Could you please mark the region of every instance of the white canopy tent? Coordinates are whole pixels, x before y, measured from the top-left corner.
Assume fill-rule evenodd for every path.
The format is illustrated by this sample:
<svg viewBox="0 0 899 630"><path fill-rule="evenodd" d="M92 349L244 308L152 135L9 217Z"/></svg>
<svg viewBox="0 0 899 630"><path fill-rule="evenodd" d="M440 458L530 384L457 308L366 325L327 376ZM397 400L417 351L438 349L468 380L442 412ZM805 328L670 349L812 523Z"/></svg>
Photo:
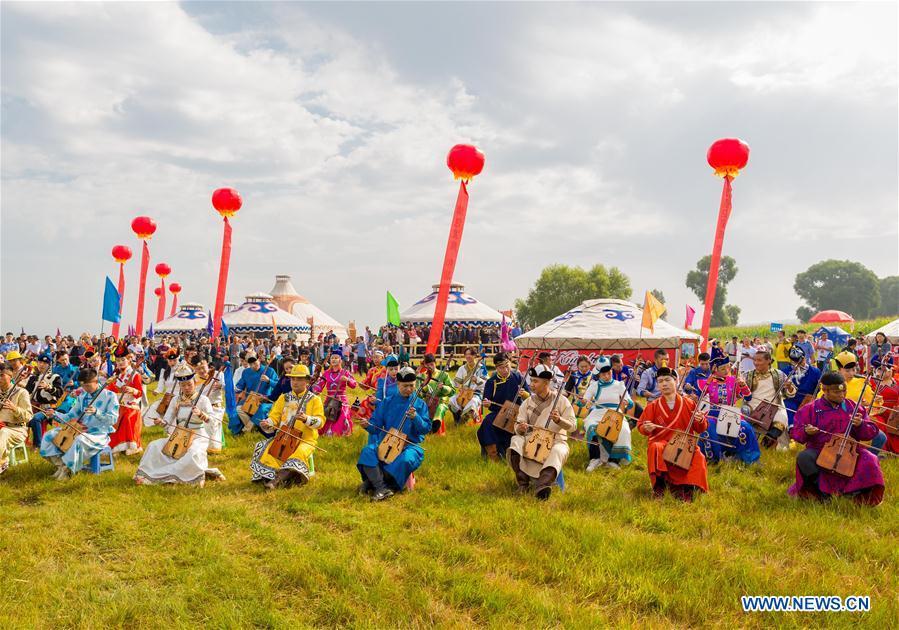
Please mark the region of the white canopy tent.
<svg viewBox="0 0 899 630"><path fill-rule="evenodd" d="M246 301L239 307L222 315L222 318L230 332L238 334L251 333L271 333L273 329L273 322L279 334L290 332L309 334L310 326L303 320L281 309L275 304L271 295L264 293L255 293L246 297Z"/></svg>
<svg viewBox="0 0 899 630"><path fill-rule="evenodd" d="M613 299L587 300L577 307L516 338L515 343L520 349L571 350L635 350L678 349L683 341L700 341L700 335L674 326L661 319L656 321L652 332L641 327L643 310L635 304L628 301Z"/></svg>
<svg viewBox="0 0 899 630"><path fill-rule="evenodd" d="M179 310L175 315L154 324L154 334L175 334L195 332L202 332L207 330L209 316L203 305L196 303L184 303L179 306Z"/></svg>
<svg viewBox="0 0 899 630"><path fill-rule="evenodd" d="M348 329L337 320L325 312L302 295L298 294L292 283L290 275L276 275L276 281L271 293L274 302L282 309L294 315L311 327L311 333L316 338L321 333L327 334L332 331L342 343L348 338Z"/></svg>
<svg viewBox="0 0 899 630"><path fill-rule="evenodd" d="M502 314L486 304L480 302L465 292L462 284L452 283L450 289L445 317L445 324L462 323L476 325L492 325L501 324ZM439 287L436 283L432 288L432 292L405 310L399 315L402 323L417 323L433 321Z"/></svg>
<svg viewBox="0 0 899 630"><path fill-rule="evenodd" d="M873 342L877 333L883 333L891 344L899 344L899 319L896 319L873 331L866 336L866 341Z"/></svg>

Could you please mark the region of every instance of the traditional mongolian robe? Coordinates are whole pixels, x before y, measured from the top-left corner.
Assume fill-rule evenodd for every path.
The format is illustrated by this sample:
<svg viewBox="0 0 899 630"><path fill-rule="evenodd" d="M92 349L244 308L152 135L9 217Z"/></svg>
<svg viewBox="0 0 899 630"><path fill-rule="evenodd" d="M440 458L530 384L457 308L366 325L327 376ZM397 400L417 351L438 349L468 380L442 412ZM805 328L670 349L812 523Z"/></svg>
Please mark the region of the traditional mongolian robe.
<svg viewBox="0 0 899 630"><path fill-rule="evenodd" d="M822 447L834 436L824 432L843 434L848 426L855 407L855 402L847 399L840 405L836 406L824 399L817 399L814 403L803 406L797 413L791 435L794 440L804 445L816 458ZM857 444L858 459L855 473L850 479L828 471L820 470L817 477L817 490L826 495L851 494L868 491L871 496L869 503L878 504L882 498L885 484L877 457L861 444ZM859 412L862 422L860 426L854 427L850 430L850 437L859 441L870 440L876 436L878 431L876 426L868 417L863 407ZM814 491L802 475L797 464L796 471L796 481L789 489L789 495L799 495ZM814 435L807 435L805 431L806 425L812 425L824 430Z"/></svg>
<svg viewBox="0 0 899 630"><path fill-rule="evenodd" d="M95 395L82 391L76 398L71 409L65 414L57 413L56 418L63 423L78 419L87 407L93 406L97 412L81 418L81 429L85 433L77 435L71 447L64 453L52 442L60 430L58 426L49 430L43 437L40 446L40 455L47 459L59 457L72 473L77 473L86 465L93 456L99 453L110 444L110 435L116 422L120 416L118 399L115 393L105 389L91 402Z"/></svg>
<svg viewBox="0 0 899 630"><path fill-rule="evenodd" d="M532 427L547 428L555 433L552 447L548 457L543 463L525 458L524 454L525 446L528 436L516 434L511 437L508 451L517 453L520 457L519 469L533 479L538 479L543 468L554 468L557 478L569 456L569 447L567 441L567 433L575 428L576 420L570 401L563 396L559 397L555 408L560 414L559 424L548 418L556 397L555 392L551 392L545 400L536 395L531 396L520 405L517 423L524 423Z"/></svg>
<svg viewBox="0 0 899 630"><path fill-rule="evenodd" d="M405 418L411 397L404 397L398 393L379 404L372 416L366 429L369 434L368 442L362 449L357 465L364 480L365 476L362 467L379 467L391 480L395 490L404 488L410 475L421 466L424 456L424 450L419 446L432 428L426 403L416 395L413 406L417 415L412 419ZM391 464L385 464L378 459L378 448L387 431L393 428L398 429L405 434L408 441L399 455Z"/></svg>
<svg viewBox="0 0 899 630"><path fill-rule="evenodd" d="M178 383L174 376L175 367L166 367L160 371L160 375L154 392L160 397L150 405L143 417L144 426L153 426L156 420L162 419L162 415L158 411L159 406L166 394L171 398L170 405L178 395Z"/></svg>
<svg viewBox="0 0 899 630"><path fill-rule="evenodd" d="M696 405L693 400L677 395L672 409L662 396L646 406L638 423L638 430L648 438L647 465L652 486L655 488L658 480L663 479L668 485L691 485L708 493L706 462L701 449L696 448L689 471L668 464L663 458L663 451L668 442L676 433L669 429L687 430ZM701 414L696 414L691 431L698 434L707 430L709 424ZM651 431L645 426L648 421L664 428Z"/></svg>
<svg viewBox="0 0 899 630"><path fill-rule="evenodd" d="M386 374L386 368L381 366L370 368L363 379L359 383L359 387L369 392L369 394L353 411L357 417L366 419L370 418L377 404L378 395L377 390L377 384L380 378Z"/></svg>
<svg viewBox="0 0 899 630"><path fill-rule="evenodd" d="M899 411L889 411L899 409L899 383L893 381L890 385L882 387L880 391L880 395L883 399L883 407L888 408L878 412L876 407L872 419L881 431L885 433L887 440L884 450L895 453L899 453L899 428L888 429L887 425L887 421L894 412L899 417Z"/></svg>
<svg viewBox="0 0 899 630"><path fill-rule="evenodd" d="M276 426L287 425L298 411L302 400L306 399L303 412L311 419L312 427L304 421L297 420L293 427L289 427L290 433L297 436L302 440L294 452L282 462L268 452L274 437L261 441L256 444L250 466L252 473L252 481L274 480L279 470L289 471L298 476L301 482L306 482L313 474L312 457L318 438L318 431L324 424L324 408L320 397L308 391L301 395L291 392L280 395L270 410L269 421Z"/></svg>
<svg viewBox="0 0 899 630"><path fill-rule="evenodd" d="M458 392L450 397L449 404L450 409L454 412L458 412L462 414L470 413L474 415L476 421L481 405L486 378L481 372L481 368L480 364L476 364L474 370L476 373L470 376L470 369L466 363L459 367L453 380L453 385ZM459 394L464 386L474 390L474 394L469 402L462 408L458 401Z"/></svg>
<svg viewBox="0 0 899 630"><path fill-rule="evenodd" d="M729 437L719 434L717 430L717 421L721 410L719 405L733 406L739 398L750 395L749 387L740 384L735 376L728 376L723 379L717 378L698 380L698 391L707 391L707 399L712 403L707 416L708 428L700 436L714 441L700 440L698 445L708 460L715 463L730 457L735 457L745 463L750 464L757 462L761 456L758 440L751 424L743 417L739 418L740 429L738 437Z"/></svg>
<svg viewBox="0 0 899 630"><path fill-rule="evenodd" d="M582 372L576 369L569 373L565 381L564 385L566 393L570 396L570 400L574 409L577 420L584 421L591 410L591 404L586 398L586 393L592 382L594 374L592 371Z"/></svg>
<svg viewBox="0 0 899 630"><path fill-rule="evenodd" d="M744 402L742 410L747 417L764 401L769 402L778 407L773 419L771 426L763 437L762 444L769 448L776 442L785 449L789 442L788 421L787 411L782 398L782 386L786 378L783 372L775 368L771 368L767 373L763 374L754 369L749 371L744 376L751 393L743 396Z"/></svg>
<svg viewBox="0 0 899 630"><path fill-rule="evenodd" d="M504 459L512 438L512 434L497 428L493 424L504 402L515 400L520 388L529 393L529 389L522 374L514 369L505 381L495 374L486 381L484 392L484 402L487 410L483 420L478 429L477 434L479 442L483 451L487 446L495 445L499 456Z"/></svg>
<svg viewBox="0 0 899 630"><path fill-rule="evenodd" d="M191 410L194 405L194 396L188 399L180 398L172 402L163 418L166 432L170 434L174 429L174 425L185 426L196 434L187 452L178 459L170 457L162 452L169 438L165 437L149 443L133 478L140 483L153 484L177 484L204 485L206 478L224 478L216 468L209 469L207 453L209 438L206 425L198 414L191 415ZM207 416L212 416L213 412L212 404L206 396L202 395L197 399L196 407Z"/></svg>
<svg viewBox="0 0 899 630"><path fill-rule="evenodd" d="M105 390L119 395L119 416L118 423L110 439L110 446L113 452L117 452L141 448L141 429L140 405L143 394L143 382L138 371L129 369L125 374L116 374L112 381ZM135 396L129 393L122 393L126 386L136 389L139 393Z"/></svg>
<svg viewBox="0 0 899 630"><path fill-rule="evenodd" d="M445 416L449 408L448 403L449 397L455 393L451 378L445 371L435 369L435 374L428 378L427 374L418 374L419 383L427 382L421 392L421 396L428 405L429 415L432 421L432 432L442 435L446 433Z"/></svg>
<svg viewBox="0 0 899 630"><path fill-rule="evenodd" d="M784 370L784 374L792 381L797 390L796 394L790 398L784 399L788 419L788 423L791 429L794 423L795 413L806 400L813 400L818 383L821 377L821 372L816 366L805 366L801 368L797 368L791 365Z"/></svg>
<svg viewBox="0 0 899 630"><path fill-rule="evenodd" d="M347 388L354 388L358 386L354 376L350 371L342 368L335 370L330 368L325 370L313 389L316 394L324 391L327 397L324 401L325 414L326 420L323 430L324 435L335 435L342 436L352 434L353 425L346 393Z"/></svg>
<svg viewBox="0 0 899 630"><path fill-rule="evenodd" d="M264 368L260 366L257 370L245 368L235 386L235 392L244 392L248 395L255 392L262 396L258 409L249 419L257 427L263 419L268 417L272 404L268 399L272 390L277 383L278 377L274 370L268 366ZM237 434L244 430L244 426L240 426L235 417L229 427L232 433ZM238 415L247 416L240 408L245 400L240 401ZM270 379L266 382L261 380L263 375Z"/></svg>
<svg viewBox="0 0 899 630"><path fill-rule="evenodd" d="M29 379L25 387L31 395L32 403L41 408L52 410L64 392L60 378L56 373L46 372L42 374L33 374ZM32 444L39 446L49 420L43 411L37 411L33 416L28 424L32 432ZM66 410L71 409L71 403Z"/></svg>
<svg viewBox="0 0 899 630"><path fill-rule="evenodd" d="M10 396L9 400L16 408L14 412L7 409L0 409L0 472L4 471L8 465L9 452L12 447L24 443L27 437L27 424L32 418L32 412L30 396L26 390L18 386L11 386L16 389ZM0 394L7 394L0 390Z"/></svg>
<svg viewBox="0 0 899 630"><path fill-rule="evenodd" d="M590 460L598 459L604 463L612 461L620 465L629 463L631 459L631 428L626 419L622 422L621 432L614 443L597 435L596 430L598 424L608 410L616 409L623 397L625 411L633 407L634 403L626 389L623 382L614 380L606 381L599 379L589 385L584 396L589 406L590 411L584 422L585 437L588 441L599 443L587 445Z"/></svg>

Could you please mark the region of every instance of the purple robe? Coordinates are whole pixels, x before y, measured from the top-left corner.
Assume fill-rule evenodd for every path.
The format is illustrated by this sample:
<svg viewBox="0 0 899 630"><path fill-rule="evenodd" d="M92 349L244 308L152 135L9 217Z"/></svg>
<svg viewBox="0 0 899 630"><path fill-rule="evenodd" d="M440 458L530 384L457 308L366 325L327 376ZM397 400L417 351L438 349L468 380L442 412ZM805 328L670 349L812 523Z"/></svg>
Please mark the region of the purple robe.
<svg viewBox="0 0 899 630"><path fill-rule="evenodd" d="M832 435L821 432L810 436L806 434L804 428L809 424L832 433L843 434L850 421L855 402L847 400L840 406L835 406L822 397L804 406L797 411L790 434L795 441L804 444L809 448L820 451ZM828 471L821 470L818 477L819 490L827 495L846 494L877 487L883 488L885 484L877 457L862 445L857 444L858 459L855 473L850 479ZM877 435L878 431L876 426L868 417L863 406L859 411L862 421L861 425L851 429L849 436L859 441L869 441ZM796 471L796 482L789 488L788 493L797 496L803 488L803 479L797 466Z"/></svg>

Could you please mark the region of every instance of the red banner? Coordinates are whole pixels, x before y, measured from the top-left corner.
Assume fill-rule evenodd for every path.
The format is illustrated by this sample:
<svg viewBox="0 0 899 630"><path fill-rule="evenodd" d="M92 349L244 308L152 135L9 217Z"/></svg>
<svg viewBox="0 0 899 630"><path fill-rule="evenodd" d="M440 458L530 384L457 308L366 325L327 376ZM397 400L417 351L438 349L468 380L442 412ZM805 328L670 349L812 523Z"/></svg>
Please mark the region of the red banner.
<svg viewBox="0 0 899 630"><path fill-rule="evenodd" d="M124 263L119 263L120 267L117 288L120 297L119 304L119 316L120 321L123 310L124 300L124 290L125 286L124 267ZM120 322L115 322L112 327L112 336L118 340L120 326Z"/></svg>
<svg viewBox="0 0 899 630"><path fill-rule="evenodd" d="M705 298L701 334L703 338L701 350L706 351L708 347L708 337L711 315L713 311L718 279L722 247L726 227L732 208L732 199L731 176L725 176L723 189L709 270L708 280Z"/></svg>
<svg viewBox="0 0 899 630"><path fill-rule="evenodd" d="M143 325L144 303L146 284L146 278L150 261L150 257L147 240L143 240L140 273L138 298L135 333L138 337L142 337L144 333Z"/></svg>
<svg viewBox="0 0 899 630"><path fill-rule="evenodd" d="M156 321L157 323L163 320L165 316L166 295L166 291L164 278L161 278L161 290L158 302Z"/></svg>
<svg viewBox="0 0 899 630"><path fill-rule="evenodd" d="M177 307L177 303L178 299L177 293L173 293L172 296L173 297L170 314L169 317L171 317L175 315Z"/></svg>
<svg viewBox="0 0 899 630"><path fill-rule="evenodd" d="M232 230L228 218L224 217L224 227L218 284L214 310L213 333L213 339L219 335L224 305L231 250Z"/></svg>
<svg viewBox="0 0 899 630"><path fill-rule="evenodd" d="M426 353L435 353L440 343L444 325L448 297L458 253L461 243L469 198L465 182L461 180L445 253L438 294L432 326L429 336Z"/></svg>

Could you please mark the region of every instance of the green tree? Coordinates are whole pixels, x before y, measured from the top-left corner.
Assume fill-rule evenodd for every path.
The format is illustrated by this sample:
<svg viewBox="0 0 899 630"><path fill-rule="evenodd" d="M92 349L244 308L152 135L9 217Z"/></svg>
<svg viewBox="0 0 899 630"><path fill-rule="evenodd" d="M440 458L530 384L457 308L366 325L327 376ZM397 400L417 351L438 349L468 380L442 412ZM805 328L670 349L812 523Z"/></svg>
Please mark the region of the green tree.
<svg viewBox="0 0 899 630"><path fill-rule="evenodd" d="M711 318L711 326L727 326L736 325L740 311L739 307L733 306L726 308L727 286L734 278L738 271L735 261L731 256L722 256L720 266L715 298ZM696 294L701 302L705 305L705 297L711 260L711 255L706 255L697 262L696 269L688 272L686 279L686 286Z"/></svg>
<svg viewBox="0 0 899 630"><path fill-rule="evenodd" d="M879 284L881 303L877 315L882 316L893 316L899 314L899 276L889 276L880 279Z"/></svg>
<svg viewBox="0 0 899 630"><path fill-rule="evenodd" d="M577 306L587 299L607 298L628 299L632 292L628 277L615 267L608 269L598 264L587 270L577 266L573 267L557 264L544 268L526 299L518 299L515 303L516 316L518 321L531 327L539 325Z"/></svg>
<svg viewBox="0 0 899 630"><path fill-rule="evenodd" d="M797 295L805 301L808 308L815 313L822 310L833 309L845 311L857 319L867 318L877 313L881 303L879 280L874 272L858 262L835 260L831 259L816 263L796 276L794 286Z"/></svg>

